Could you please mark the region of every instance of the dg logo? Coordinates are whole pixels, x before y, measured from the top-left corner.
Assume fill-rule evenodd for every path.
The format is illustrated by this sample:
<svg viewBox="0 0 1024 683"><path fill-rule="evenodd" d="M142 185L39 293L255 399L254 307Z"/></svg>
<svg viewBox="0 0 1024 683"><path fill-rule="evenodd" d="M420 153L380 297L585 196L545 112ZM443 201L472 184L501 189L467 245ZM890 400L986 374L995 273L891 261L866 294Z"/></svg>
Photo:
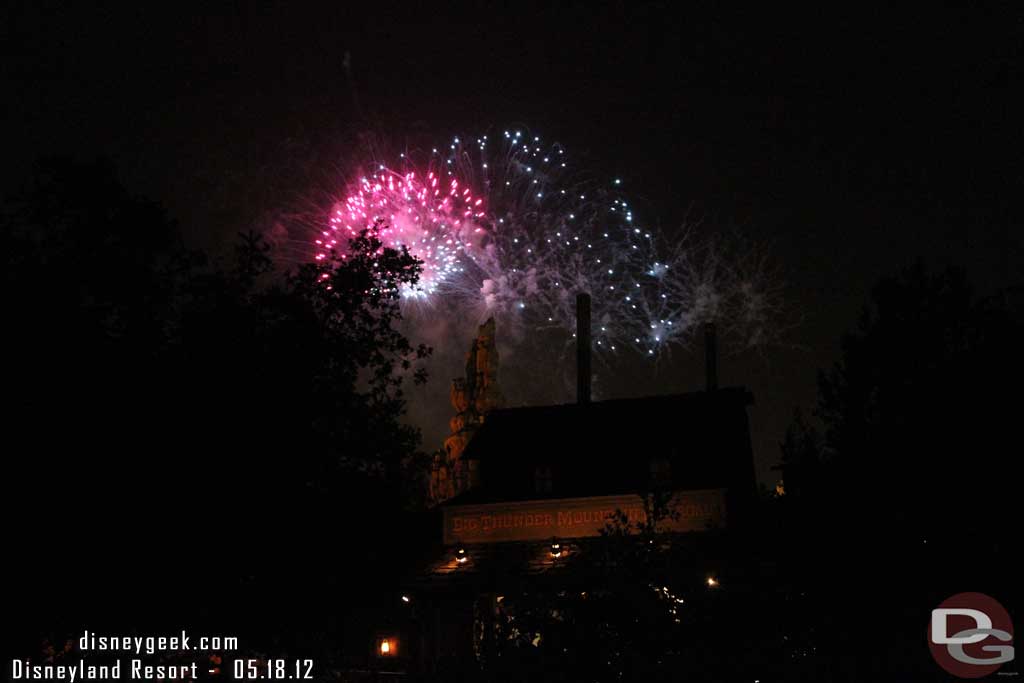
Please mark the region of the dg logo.
<svg viewBox="0 0 1024 683"><path fill-rule="evenodd" d="M928 632L928 642L933 657L938 664L949 673L960 678L978 678L992 674L1004 664L1014 659L1013 636L1013 627L1009 614L1000 603L988 596L980 593L960 593L949 598L932 611Z"/></svg>

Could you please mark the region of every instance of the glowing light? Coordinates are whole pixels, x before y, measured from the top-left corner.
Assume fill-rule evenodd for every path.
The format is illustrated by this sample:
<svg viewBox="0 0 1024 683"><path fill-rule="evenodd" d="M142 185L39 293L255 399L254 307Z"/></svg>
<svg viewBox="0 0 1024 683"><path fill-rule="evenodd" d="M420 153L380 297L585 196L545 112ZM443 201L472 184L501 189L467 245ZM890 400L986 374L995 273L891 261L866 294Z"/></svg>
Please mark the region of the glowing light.
<svg viewBox="0 0 1024 683"><path fill-rule="evenodd" d="M439 284L458 271L459 252L465 248L466 227L462 219L471 219L482 212L483 198L474 196L469 188L460 188L458 179L453 178L443 182L433 170L420 177L415 171L396 172L381 164L376 175L362 179L336 207L329 224L328 241L319 240L318 245L338 250L365 228L387 246L398 249L405 248L424 264L417 287L403 287L403 295L417 297L435 293ZM328 254L320 250L314 258L321 261Z"/></svg>
<svg viewBox="0 0 1024 683"><path fill-rule="evenodd" d="M413 321L444 315L454 321L494 315L502 326L531 330L561 330L567 339L575 328L574 291L590 291L594 318L602 323L602 342L596 345L599 356L624 348L649 357L690 342L706 320L737 321L729 330L756 340L775 304L762 271L740 272L685 232L667 239L634 226L634 213L640 212L621 196L622 178L593 179L548 162L565 158L565 150L521 131L506 130L485 146L486 136L454 136L425 156L404 150L395 163L374 158L372 175L357 174L308 243L315 261L347 257L348 239L367 228L389 248L404 248L423 263L419 284L402 287L403 311Z"/></svg>
<svg viewBox="0 0 1024 683"><path fill-rule="evenodd" d="M398 654L398 639L389 635L388 637L378 638L377 643L377 652L380 657L396 657Z"/></svg>

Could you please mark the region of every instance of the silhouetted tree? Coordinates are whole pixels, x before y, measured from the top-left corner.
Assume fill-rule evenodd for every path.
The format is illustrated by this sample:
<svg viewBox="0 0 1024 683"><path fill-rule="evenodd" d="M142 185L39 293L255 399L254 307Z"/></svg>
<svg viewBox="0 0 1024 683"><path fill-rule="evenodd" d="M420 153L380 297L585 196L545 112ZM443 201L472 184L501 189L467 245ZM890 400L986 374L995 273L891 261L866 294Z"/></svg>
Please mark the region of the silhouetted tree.
<svg viewBox="0 0 1024 683"><path fill-rule="evenodd" d="M115 601L138 619L167 619L168 610L195 624L217 617L252 630L277 620L290 626L266 631L329 639L328 622L344 603L385 585L407 567L402 561L422 536L409 512L408 470L416 465L418 433L403 422L403 381L426 379L416 364L428 351L395 332L401 288L416 283L420 265L407 252L386 248L367 232L356 237L345 253L300 268L282 278L272 272L263 241L249 234L240 237L233 262L218 266L184 246L160 207L125 192L109 165L50 162L3 214L5 339L7 347L6 484L13 488L5 498L12 544L20 548L24 585L48 586L67 577L66 557L78 557L76 577L89 589L26 591L27 613L50 617L43 605L59 602L68 624L83 615L124 629L104 591L143 592L145 601Z"/></svg>
<svg viewBox="0 0 1024 683"><path fill-rule="evenodd" d="M787 429L784 440L780 445L781 451L781 463L775 468L783 473L784 494L791 500L805 497L820 492L820 481L822 461L825 455L822 436L817 428L808 421L801 410L796 409L791 423Z"/></svg>
<svg viewBox="0 0 1024 683"><path fill-rule="evenodd" d="M976 298L963 272L952 268L931 275L920 264L878 284L856 330L844 336L841 361L820 376L818 414L824 426L823 446L834 458L831 487L844 489L848 494L868 496L876 503L863 512L900 534L969 533L976 539L996 538L1009 501L1007 445L1013 443L1014 408L1007 392L1015 392L1024 376L1024 362L1019 351L1024 340L1021 323L1004 304L1004 297Z"/></svg>
<svg viewBox="0 0 1024 683"><path fill-rule="evenodd" d="M660 531L660 524L676 514L670 492L654 491L645 495L646 520L633 522L620 512L613 516L598 539L561 541L556 552L563 552L549 573L529 576L501 576L501 601L489 602L487 596L477 604L477 649L479 662L489 680L606 681L744 680L752 675L768 677L786 663L792 679L799 663L793 663L782 632L783 608L773 576L762 577L757 569L760 559L754 547L741 532L728 537L714 531L681 535Z"/></svg>
<svg viewBox="0 0 1024 683"><path fill-rule="evenodd" d="M1017 439L1015 397L1023 377L1024 328L1009 296L976 297L963 272L952 267L932 274L919 264L877 284L855 330L843 336L841 360L819 376L818 428L797 416L782 446L787 495L774 502L782 573L812 605L805 613L803 634L821 663L841 664L828 675L844 680L875 678L896 671L935 672L916 642L898 640L918 634L927 611L953 593L980 589L1013 604L1017 592L1011 539L1015 534L1013 453ZM860 635L877 626L879 609L886 609L888 644L868 657L858 645Z"/></svg>

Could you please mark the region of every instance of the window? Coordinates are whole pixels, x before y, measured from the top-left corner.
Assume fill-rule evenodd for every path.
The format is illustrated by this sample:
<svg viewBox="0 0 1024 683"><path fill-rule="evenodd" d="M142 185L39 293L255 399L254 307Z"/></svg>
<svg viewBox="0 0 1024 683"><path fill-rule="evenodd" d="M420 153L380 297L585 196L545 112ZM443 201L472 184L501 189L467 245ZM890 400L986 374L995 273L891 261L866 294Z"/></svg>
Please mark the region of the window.
<svg viewBox="0 0 1024 683"><path fill-rule="evenodd" d="M535 468L535 492L539 494L547 494L552 492L553 488L553 479L552 468L548 465L540 465Z"/></svg>
<svg viewBox="0 0 1024 683"><path fill-rule="evenodd" d="M651 483L655 486L663 486L671 484L672 476L671 469L671 465L667 459L660 457L651 460L649 464Z"/></svg>

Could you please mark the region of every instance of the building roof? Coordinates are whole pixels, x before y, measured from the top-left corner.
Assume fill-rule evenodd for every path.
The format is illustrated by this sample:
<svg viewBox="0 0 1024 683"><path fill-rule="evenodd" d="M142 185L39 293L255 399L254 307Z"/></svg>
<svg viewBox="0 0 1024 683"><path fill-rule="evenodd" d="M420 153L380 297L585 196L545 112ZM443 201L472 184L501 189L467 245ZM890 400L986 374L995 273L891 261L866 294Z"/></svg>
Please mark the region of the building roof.
<svg viewBox="0 0 1024 683"><path fill-rule="evenodd" d="M577 404L505 409L490 412L461 457L478 463L481 485L447 502L451 505L541 498L603 495L635 492L649 482L651 461L660 459L670 463L673 487L690 489L723 487L753 473L746 408L754 402L747 389L738 387L681 394ZM534 484L537 467L551 468L553 489L539 492Z"/></svg>

